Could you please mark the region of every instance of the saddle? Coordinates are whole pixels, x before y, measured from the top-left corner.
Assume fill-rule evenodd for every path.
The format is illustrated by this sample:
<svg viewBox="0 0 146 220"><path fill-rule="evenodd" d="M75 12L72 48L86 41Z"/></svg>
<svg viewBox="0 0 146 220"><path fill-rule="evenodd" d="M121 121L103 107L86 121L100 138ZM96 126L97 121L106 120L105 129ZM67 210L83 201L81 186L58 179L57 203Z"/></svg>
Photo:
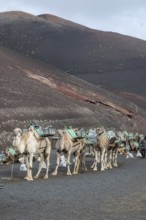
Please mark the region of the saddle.
<svg viewBox="0 0 146 220"><path fill-rule="evenodd" d="M37 133L39 135L40 139L44 139L46 137L54 136L55 134L55 129L51 127L53 126L49 126L45 128L43 128L39 125L35 123L31 123L33 124L30 124L29 128L31 125Z"/></svg>
<svg viewBox="0 0 146 220"><path fill-rule="evenodd" d="M75 132L71 126L67 127L65 127L65 129L68 133L70 135L71 139L73 142L74 144L75 142L75 144L79 142L79 138L80 139L84 138L82 136L78 136Z"/></svg>

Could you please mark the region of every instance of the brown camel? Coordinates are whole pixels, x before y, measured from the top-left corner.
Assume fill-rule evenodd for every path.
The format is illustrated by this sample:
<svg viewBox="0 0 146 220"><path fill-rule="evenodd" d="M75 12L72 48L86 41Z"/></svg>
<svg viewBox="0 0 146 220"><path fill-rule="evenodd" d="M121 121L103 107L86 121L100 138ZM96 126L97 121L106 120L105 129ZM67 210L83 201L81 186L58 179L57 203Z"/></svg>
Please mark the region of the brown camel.
<svg viewBox="0 0 146 220"><path fill-rule="evenodd" d="M70 135L69 134L66 130L58 130L57 133L58 131L59 138L56 144L57 155L56 166L55 170L52 174L53 176L57 175L59 166L61 153L65 153L67 156L67 163L66 161L67 169L67 175L71 175L70 166L70 158L73 153L75 157L75 162L73 172L73 174L78 174L79 167L80 161L79 159L81 150L82 150L85 145L85 141L84 138L80 139L77 138L75 141L72 140Z"/></svg>

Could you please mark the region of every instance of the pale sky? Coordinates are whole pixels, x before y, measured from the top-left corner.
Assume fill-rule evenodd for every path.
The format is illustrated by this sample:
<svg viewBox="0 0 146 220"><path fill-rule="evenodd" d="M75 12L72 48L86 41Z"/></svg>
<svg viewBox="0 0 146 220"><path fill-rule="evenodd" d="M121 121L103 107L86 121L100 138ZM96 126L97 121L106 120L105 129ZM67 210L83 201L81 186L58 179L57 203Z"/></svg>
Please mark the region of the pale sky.
<svg viewBox="0 0 146 220"><path fill-rule="evenodd" d="M45 14L52 14L69 20L98 30L109 31L115 32L135 37L146 40L146 0L0 0L0 12L9 11L22 11L30 13L34 15Z"/></svg>

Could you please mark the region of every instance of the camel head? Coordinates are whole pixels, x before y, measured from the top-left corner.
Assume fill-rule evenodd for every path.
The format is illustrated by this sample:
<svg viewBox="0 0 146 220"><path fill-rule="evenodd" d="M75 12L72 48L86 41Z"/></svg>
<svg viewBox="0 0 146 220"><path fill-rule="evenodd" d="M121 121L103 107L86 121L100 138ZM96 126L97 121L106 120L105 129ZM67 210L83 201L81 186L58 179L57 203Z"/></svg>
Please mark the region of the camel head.
<svg viewBox="0 0 146 220"><path fill-rule="evenodd" d="M15 136L19 135L17 136L22 136L22 130L19 128L15 128L13 132Z"/></svg>
<svg viewBox="0 0 146 220"><path fill-rule="evenodd" d="M104 127L100 127L96 128L96 131L97 135L100 135L105 132L105 131Z"/></svg>
<svg viewBox="0 0 146 220"><path fill-rule="evenodd" d="M12 145L17 152L17 146L19 145L21 137L22 137L22 130L19 128L15 128L13 132L14 133L13 142L12 140Z"/></svg>
<svg viewBox="0 0 146 220"><path fill-rule="evenodd" d="M118 131L117 134L118 139L121 141L126 141L127 136L124 134L126 134L124 130L124 132L120 131Z"/></svg>
<svg viewBox="0 0 146 220"><path fill-rule="evenodd" d="M59 136L59 137L63 137L66 132L67 134L66 130L63 130L59 129L58 128L57 133Z"/></svg>
<svg viewBox="0 0 146 220"><path fill-rule="evenodd" d="M121 154L126 155L126 152L125 147L119 147L118 150L118 154Z"/></svg>
<svg viewBox="0 0 146 220"><path fill-rule="evenodd" d="M35 139L40 140L41 139L41 135L37 132L33 126L30 126L29 129L29 133L31 136L32 134L34 138L35 136Z"/></svg>

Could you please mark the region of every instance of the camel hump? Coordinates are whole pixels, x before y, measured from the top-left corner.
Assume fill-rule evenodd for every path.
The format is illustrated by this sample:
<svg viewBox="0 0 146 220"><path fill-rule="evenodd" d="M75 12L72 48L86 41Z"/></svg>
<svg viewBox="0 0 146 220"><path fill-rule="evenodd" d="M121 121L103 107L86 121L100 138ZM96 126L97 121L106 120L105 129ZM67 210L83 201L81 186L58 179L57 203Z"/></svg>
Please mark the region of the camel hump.
<svg viewBox="0 0 146 220"><path fill-rule="evenodd" d="M43 128L39 125L35 123L31 123L33 124L30 124L29 128L31 131L31 129L35 131L39 136L41 138L49 137L50 136L54 136L55 134L55 129L51 126L49 126L45 128Z"/></svg>
<svg viewBox="0 0 146 220"><path fill-rule="evenodd" d="M65 129L70 136L72 140L73 141L77 139L78 137L75 132L71 126L67 127L65 127Z"/></svg>

